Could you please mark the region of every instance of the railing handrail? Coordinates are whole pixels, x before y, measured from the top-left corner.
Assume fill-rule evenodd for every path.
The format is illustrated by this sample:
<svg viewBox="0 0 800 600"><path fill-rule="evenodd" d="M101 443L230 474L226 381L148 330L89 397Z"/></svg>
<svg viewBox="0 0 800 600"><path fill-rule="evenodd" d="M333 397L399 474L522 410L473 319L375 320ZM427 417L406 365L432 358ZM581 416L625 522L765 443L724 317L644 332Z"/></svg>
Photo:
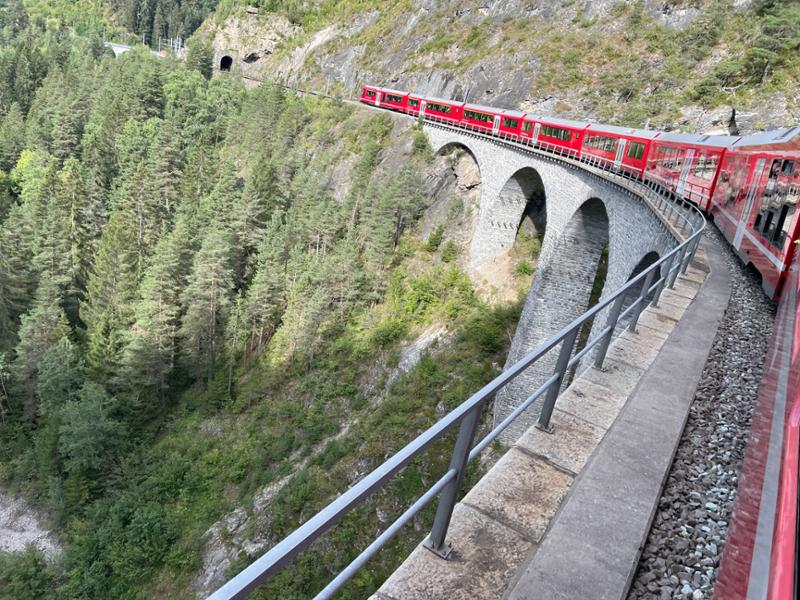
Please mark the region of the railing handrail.
<svg viewBox="0 0 800 600"><path fill-rule="evenodd" d="M629 330L635 330L639 315L647 302L656 305L664 286L672 287L679 273L686 271L698 246L707 221L700 210L655 182L642 182L633 176L599 170L614 163L596 156L582 160L575 151L567 152L550 143L533 145L505 136L487 136L482 132L426 115L425 122L468 131L494 141L513 141L512 146L530 152L583 168L627 191L649 201L647 206L657 214L663 209L670 208L665 222L677 228L680 221L683 229L690 228L682 243L676 230L671 232L679 243L676 247L546 340L418 436L221 587L210 598L214 600L245 597L342 519L350 510L380 488L422 452L460 423L460 428L450 467L431 487L315 597L329 598L416 514L435 497L441 495L433 530L425 545L443 557L449 552L445 543L446 532L465 467L518 416L543 395L547 393L537 427L551 431L549 419L566 373L599 344L593 366L600 368L617 325L622 317L631 316ZM472 444L480 411L490 397L560 344L561 346L555 372L539 388L477 444ZM579 329L602 311L611 308L606 326L596 335L588 340L585 347L573 357L573 348ZM623 311L622 305L629 292L641 285L639 297ZM679 209L688 209L698 219L695 223ZM630 189L627 184L631 181L637 182L638 190Z"/></svg>

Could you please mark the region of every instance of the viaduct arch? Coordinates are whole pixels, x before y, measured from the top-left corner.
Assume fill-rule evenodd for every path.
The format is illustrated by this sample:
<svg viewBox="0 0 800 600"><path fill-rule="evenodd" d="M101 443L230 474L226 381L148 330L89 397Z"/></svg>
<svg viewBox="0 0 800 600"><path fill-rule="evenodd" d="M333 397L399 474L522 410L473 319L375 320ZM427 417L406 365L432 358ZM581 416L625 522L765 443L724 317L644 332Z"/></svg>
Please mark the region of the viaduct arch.
<svg viewBox="0 0 800 600"><path fill-rule="evenodd" d="M602 297L611 292L677 245L677 241L638 196L577 166L515 148L471 133L425 124L424 128L435 153L456 145L467 150L476 161L481 178L480 207L469 249L469 264L472 269L490 262L514 242L520 225L525 219L543 239L538 267L529 290L505 366L511 365L589 308L590 295L604 248L608 247L608 266ZM495 399L494 418L496 425L534 391L552 374L557 353L550 353L509 384ZM538 402L513 422L501 438L506 442L513 442L536 421L541 406ZM592 335L604 326L608 311L601 311L594 320ZM584 366L591 360L591 355L584 359Z"/></svg>

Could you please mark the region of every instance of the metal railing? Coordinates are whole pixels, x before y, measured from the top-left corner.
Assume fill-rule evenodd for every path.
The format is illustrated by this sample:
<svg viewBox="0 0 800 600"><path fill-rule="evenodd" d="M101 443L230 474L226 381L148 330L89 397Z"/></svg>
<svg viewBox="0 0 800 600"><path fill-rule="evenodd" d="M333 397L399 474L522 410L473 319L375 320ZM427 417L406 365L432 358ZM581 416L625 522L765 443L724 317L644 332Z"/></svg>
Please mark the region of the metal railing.
<svg viewBox="0 0 800 600"><path fill-rule="evenodd" d="M314 598L329 599L392 538L435 497L440 496L432 530L423 545L445 559L451 550L445 539L467 466L515 419L538 399L544 396L542 409L535 426L547 432L553 431L550 421L563 382L569 371L594 350L593 367L601 369L614 334L623 320L627 318L626 328L635 332L641 312L648 305L656 306L665 287L674 287L678 274L685 273L697 250L706 222L702 212L655 181L642 182L634 171L616 168L611 161L596 157L581 157L574 151L547 144L529 144L521 137L504 134L485 138L521 147L528 151L592 171L613 184L641 197L660 217L680 243L671 251L553 335L413 440L216 591L210 598L214 600L245 597L291 561L373 493L382 488L414 459L458 425L459 429L447 471L366 548ZM493 396L529 367L550 353L558 352L553 374L510 414L479 441L474 443L482 410ZM579 331L605 309L609 309L604 327L573 355ZM425 119L425 121L450 127L457 125L444 119ZM623 310L626 298L632 290L637 294L636 300ZM484 137L486 133L458 125L457 129L466 129L472 134Z"/></svg>

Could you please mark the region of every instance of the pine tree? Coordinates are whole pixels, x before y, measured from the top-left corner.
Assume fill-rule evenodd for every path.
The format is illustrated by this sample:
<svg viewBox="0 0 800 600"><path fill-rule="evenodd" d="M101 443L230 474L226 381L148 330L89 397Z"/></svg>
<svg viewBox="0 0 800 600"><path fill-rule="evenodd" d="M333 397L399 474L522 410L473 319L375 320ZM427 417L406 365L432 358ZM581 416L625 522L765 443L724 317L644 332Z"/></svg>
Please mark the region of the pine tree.
<svg viewBox="0 0 800 600"><path fill-rule="evenodd" d="M17 161L19 155L24 148L25 140L25 125L19 104L13 103L0 123L0 169L7 172L11 170Z"/></svg>
<svg viewBox="0 0 800 600"><path fill-rule="evenodd" d="M89 330L94 327L105 314L116 316L120 323L126 325L130 322L132 304L136 297L137 284L138 250L136 239L136 232L131 223L125 220L128 215L118 210L112 214L100 240L97 252L87 286L87 300L81 305L80 315Z"/></svg>
<svg viewBox="0 0 800 600"><path fill-rule="evenodd" d="M233 274L231 262L232 242L230 235L222 230L212 230L207 233L202 246L195 258L191 275L186 289L182 295L182 301L185 311L180 331L180 335L183 341L183 350L188 366L198 379L204 378L207 384L213 376L215 361L219 347L219 337L223 331L233 288Z"/></svg>
<svg viewBox="0 0 800 600"><path fill-rule="evenodd" d="M84 476L95 479L108 472L126 437L125 426L114 417L116 402L99 384L87 382L80 391L78 399L66 403L61 411L61 425L59 429L59 451L63 459L66 471L72 475Z"/></svg>
<svg viewBox="0 0 800 600"><path fill-rule="evenodd" d="M108 309L92 322L87 332L86 363L86 370L87 378L95 382L116 388L120 387L122 383L120 378L125 342L124 333L127 327L127 321L112 310Z"/></svg>
<svg viewBox="0 0 800 600"><path fill-rule="evenodd" d="M39 412L36 398L37 376L42 360L46 352L69 334L69 327L65 316L60 306L59 288L52 282L43 279L36 295L36 300L30 310L22 317L19 332L19 341L15 349L15 357L13 367L14 380L22 402L22 417L32 424Z"/></svg>
<svg viewBox="0 0 800 600"><path fill-rule="evenodd" d="M190 42L186 58L186 64L188 68L196 70L202 74L205 79L210 79L213 73L213 49L210 44L196 37Z"/></svg>
<svg viewBox="0 0 800 600"><path fill-rule="evenodd" d="M199 226L204 229L210 227L221 227L232 233L234 226L235 207L239 202L239 197L241 193L238 180L235 175L233 164L229 161L225 161L220 167L215 185L211 191L200 203Z"/></svg>
<svg viewBox="0 0 800 600"><path fill-rule="evenodd" d="M79 161L70 157L58 175L58 184L56 196L57 205L65 212L67 218L66 231L69 264L68 269L69 279L64 300L64 306L71 323L77 324L80 303L84 300L91 266L105 219L105 211L103 206L92 199L86 187L86 178Z"/></svg>
<svg viewBox="0 0 800 600"><path fill-rule="evenodd" d="M183 221L179 221L174 231L162 239L144 276L140 289L140 298L134 307L135 322L128 335L122 361L122 369L129 387L153 387L162 398L169 385L168 378L175 365L177 336L180 312L180 294L185 280L188 257L189 234Z"/></svg>
<svg viewBox="0 0 800 600"><path fill-rule="evenodd" d="M286 264L287 260L287 244L285 228L280 215L276 214L272 218L258 251L255 275L247 293L244 312L247 330L248 350L252 352L265 344L278 327L280 317L285 309L287 286Z"/></svg>
<svg viewBox="0 0 800 600"><path fill-rule="evenodd" d="M66 403L75 399L83 383L83 363L78 350L68 337L63 337L54 345L49 348L43 355L39 365L36 388L36 392L39 402L39 410L41 415L54 415Z"/></svg>

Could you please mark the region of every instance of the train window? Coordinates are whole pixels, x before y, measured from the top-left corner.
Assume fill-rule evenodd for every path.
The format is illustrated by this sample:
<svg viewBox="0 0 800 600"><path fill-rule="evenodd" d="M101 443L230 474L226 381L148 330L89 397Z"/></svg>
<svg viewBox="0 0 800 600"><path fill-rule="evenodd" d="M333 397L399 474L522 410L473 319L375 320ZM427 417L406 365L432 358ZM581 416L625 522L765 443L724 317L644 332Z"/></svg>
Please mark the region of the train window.
<svg viewBox="0 0 800 600"><path fill-rule="evenodd" d="M451 106L437 103L428 103L427 106L430 110L446 114L450 113L452 108Z"/></svg>
<svg viewBox="0 0 800 600"><path fill-rule="evenodd" d="M408 103L410 107L415 108L419 106L419 100L415 99L409 99Z"/></svg>
<svg viewBox="0 0 800 600"><path fill-rule="evenodd" d="M473 120L475 120L486 123L492 123L494 118L491 114L470 110L464 110L464 117Z"/></svg>
<svg viewBox="0 0 800 600"><path fill-rule="evenodd" d="M678 148L666 147L659 147L656 156L656 162L666 169L680 168L681 162L680 150Z"/></svg>
<svg viewBox="0 0 800 600"><path fill-rule="evenodd" d="M372 90L367 90L366 89L365 94L367 97L374 97L376 96L376 92Z"/></svg>
<svg viewBox="0 0 800 600"><path fill-rule="evenodd" d="M571 133L570 130L555 127L544 125L541 129L541 134L545 136L565 141L569 141L571 137Z"/></svg>
<svg viewBox="0 0 800 600"><path fill-rule="evenodd" d="M800 195L800 173L795 173L795 166L794 161L786 160L782 163L774 193L774 197L770 204L772 211L776 214L774 230L769 232L768 240L778 248L782 248L788 235Z"/></svg>
<svg viewBox="0 0 800 600"><path fill-rule="evenodd" d="M586 139L585 144L590 147L603 151L614 153L616 151L618 140L615 138L604 136L591 135Z"/></svg>
<svg viewBox="0 0 800 600"><path fill-rule="evenodd" d="M511 128L517 128L518 126L519 121L516 119L510 118L505 116L502 120L502 124L504 127Z"/></svg>
<svg viewBox="0 0 800 600"><path fill-rule="evenodd" d="M635 142L631 142L627 150L627 157L634 159L641 159L644 154L645 146L643 143Z"/></svg>
<svg viewBox="0 0 800 600"><path fill-rule="evenodd" d="M701 154L696 161L694 169L694 175L699 178L707 180L712 180L716 171L717 161L717 156L706 156L705 154Z"/></svg>
<svg viewBox="0 0 800 600"><path fill-rule="evenodd" d="M533 122L525 121L523 121L522 131L526 133L531 133L533 129Z"/></svg>
<svg viewBox="0 0 800 600"><path fill-rule="evenodd" d="M402 101L402 97L397 95L391 94L387 94L386 97L386 101L388 102L401 103Z"/></svg>

